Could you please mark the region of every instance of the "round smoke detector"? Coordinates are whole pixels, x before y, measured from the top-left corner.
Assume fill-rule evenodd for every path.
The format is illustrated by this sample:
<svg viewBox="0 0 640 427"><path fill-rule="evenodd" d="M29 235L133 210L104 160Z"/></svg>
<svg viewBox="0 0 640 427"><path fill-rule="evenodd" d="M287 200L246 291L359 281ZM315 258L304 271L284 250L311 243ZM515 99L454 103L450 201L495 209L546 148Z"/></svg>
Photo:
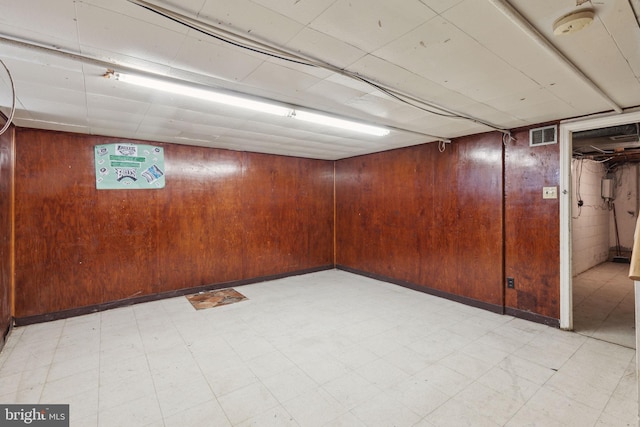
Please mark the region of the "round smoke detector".
<svg viewBox="0 0 640 427"><path fill-rule="evenodd" d="M592 10L582 10L580 11L574 12L559 19L553 24L553 30L555 35L563 35L573 33L581 30L587 26L593 21L595 14Z"/></svg>

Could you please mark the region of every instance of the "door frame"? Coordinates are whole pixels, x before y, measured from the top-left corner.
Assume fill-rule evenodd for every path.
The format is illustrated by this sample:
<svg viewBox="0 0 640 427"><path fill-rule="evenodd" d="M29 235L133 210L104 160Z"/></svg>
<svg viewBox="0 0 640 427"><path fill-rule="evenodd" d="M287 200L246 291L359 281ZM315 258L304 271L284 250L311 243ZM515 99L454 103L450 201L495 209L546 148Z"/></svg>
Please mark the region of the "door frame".
<svg viewBox="0 0 640 427"><path fill-rule="evenodd" d="M621 114L610 113L562 121L560 122L559 131L560 157L560 175L559 179L560 189L559 193L560 201L559 213L560 221L560 329L573 330L572 266L571 228L572 208L571 162L572 154L572 132L588 130L631 123L640 122L640 109L632 109Z"/></svg>

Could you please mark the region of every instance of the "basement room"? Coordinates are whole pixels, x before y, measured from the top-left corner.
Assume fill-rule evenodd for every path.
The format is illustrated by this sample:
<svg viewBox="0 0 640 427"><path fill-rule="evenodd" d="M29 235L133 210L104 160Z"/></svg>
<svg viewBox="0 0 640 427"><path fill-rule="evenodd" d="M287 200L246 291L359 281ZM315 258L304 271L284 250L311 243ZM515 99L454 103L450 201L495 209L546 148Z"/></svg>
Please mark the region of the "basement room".
<svg viewBox="0 0 640 427"><path fill-rule="evenodd" d="M0 21L0 425L63 426L261 426L334 427L541 426L638 426L638 384L635 286L640 283L640 244L634 240L640 209L640 0L404 0L28 0L4 1Z"/></svg>

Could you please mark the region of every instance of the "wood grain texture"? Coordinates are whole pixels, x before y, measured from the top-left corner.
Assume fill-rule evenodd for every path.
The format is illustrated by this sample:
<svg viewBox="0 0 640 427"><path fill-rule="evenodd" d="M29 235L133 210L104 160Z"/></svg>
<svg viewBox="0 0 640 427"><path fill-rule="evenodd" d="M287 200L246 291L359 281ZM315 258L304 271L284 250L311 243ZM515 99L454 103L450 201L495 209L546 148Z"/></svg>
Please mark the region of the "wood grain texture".
<svg viewBox="0 0 640 427"><path fill-rule="evenodd" d="M544 186L559 186L559 144L529 147L529 129L523 129L513 134L516 139L507 145L505 155L505 276L515 278L515 289L506 289L506 306L558 319L559 315L560 261L559 256L559 199L542 199L542 192Z"/></svg>
<svg viewBox="0 0 640 427"><path fill-rule="evenodd" d="M15 127L11 125L4 134L0 135L0 351L4 345L5 335L11 326L13 289L12 282L12 237L13 215L12 210L13 200L14 160L14 143Z"/></svg>
<svg viewBox="0 0 640 427"><path fill-rule="evenodd" d="M25 129L17 129L16 200L16 317L26 317L181 289L240 280L330 265L333 257L333 162L156 143L165 148L166 188L159 190L95 190L94 145L116 142L120 139Z"/></svg>
<svg viewBox="0 0 640 427"><path fill-rule="evenodd" d="M458 139L440 154L436 143L336 161L337 264L353 269L492 304L503 305L502 276L502 147L500 135L493 133Z"/></svg>
<svg viewBox="0 0 640 427"><path fill-rule="evenodd" d="M314 266L333 264L333 163L316 161L307 159L251 153L246 153L243 164L242 211L246 218L243 237L246 249L243 261L243 268L247 277L253 277L300 270Z"/></svg>

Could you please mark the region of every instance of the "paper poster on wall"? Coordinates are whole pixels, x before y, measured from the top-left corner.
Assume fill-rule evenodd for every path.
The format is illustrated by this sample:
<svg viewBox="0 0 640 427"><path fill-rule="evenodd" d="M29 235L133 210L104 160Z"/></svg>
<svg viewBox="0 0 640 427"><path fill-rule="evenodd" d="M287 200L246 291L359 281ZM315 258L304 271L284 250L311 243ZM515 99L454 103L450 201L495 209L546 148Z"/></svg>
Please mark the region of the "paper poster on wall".
<svg viewBox="0 0 640 427"><path fill-rule="evenodd" d="M165 184L164 159L164 153L163 148L154 146L126 143L117 143L95 146L96 189L155 189L164 188Z"/></svg>

